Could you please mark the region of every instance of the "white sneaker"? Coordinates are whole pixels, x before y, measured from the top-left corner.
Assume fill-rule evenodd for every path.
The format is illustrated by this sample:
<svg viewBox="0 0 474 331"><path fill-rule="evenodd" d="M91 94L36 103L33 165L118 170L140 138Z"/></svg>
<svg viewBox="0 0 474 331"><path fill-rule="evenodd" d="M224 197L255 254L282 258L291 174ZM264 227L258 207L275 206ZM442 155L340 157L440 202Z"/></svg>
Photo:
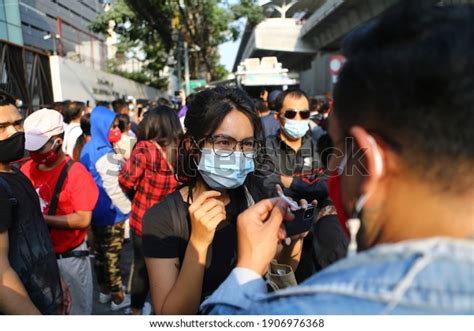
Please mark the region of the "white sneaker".
<svg viewBox="0 0 474 331"><path fill-rule="evenodd" d="M99 292L99 301L101 304L105 304L111 301L112 297L113 296L109 293L110 294L104 294L106 293ZM125 286L121 286L125 294L126 292L126 288Z"/></svg>
<svg viewBox="0 0 474 331"><path fill-rule="evenodd" d="M112 311L116 311L130 306L131 302L131 300L130 295L125 295L124 298L121 303L116 304L112 299L111 304L111 309Z"/></svg>
<svg viewBox="0 0 474 331"><path fill-rule="evenodd" d="M101 304L105 304L111 301L111 294L105 294L101 292L99 294L99 301Z"/></svg>

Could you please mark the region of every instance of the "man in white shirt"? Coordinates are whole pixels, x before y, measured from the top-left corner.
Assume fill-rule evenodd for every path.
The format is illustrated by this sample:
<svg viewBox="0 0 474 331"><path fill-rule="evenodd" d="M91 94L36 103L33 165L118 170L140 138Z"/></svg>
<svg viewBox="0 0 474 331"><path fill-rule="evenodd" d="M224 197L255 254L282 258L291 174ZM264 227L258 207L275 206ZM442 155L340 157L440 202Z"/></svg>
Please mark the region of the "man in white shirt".
<svg viewBox="0 0 474 331"><path fill-rule="evenodd" d="M62 147L64 152L72 158L75 145L77 140L82 134L82 130L80 126L80 122L81 118L85 112L86 107L85 103L77 101L73 101L66 104L64 108L63 114L65 126L64 138L64 142Z"/></svg>

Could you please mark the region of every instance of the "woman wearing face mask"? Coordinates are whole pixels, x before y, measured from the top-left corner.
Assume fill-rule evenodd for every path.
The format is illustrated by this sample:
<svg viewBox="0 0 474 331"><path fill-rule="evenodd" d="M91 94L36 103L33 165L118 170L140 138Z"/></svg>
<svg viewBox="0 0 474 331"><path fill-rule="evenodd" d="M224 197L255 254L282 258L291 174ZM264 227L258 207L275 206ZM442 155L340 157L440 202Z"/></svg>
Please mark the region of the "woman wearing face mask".
<svg viewBox="0 0 474 331"><path fill-rule="evenodd" d="M211 294L229 274L236 262L237 241L235 224L237 215L258 200L257 196L256 177L252 175L255 167L255 158L258 151L256 139L260 132L260 122L251 100L243 91L221 87L198 93L189 106L185 121L186 134L180 145L178 167L179 178L188 180L185 185L148 210L143 219L143 248L148 270L154 308L156 314L196 314L201 301Z"/></svg>
<svg viewBox="0 0 474 331"><path fill-rule="evenodd" d="M133 150L131 157L124 165L119 175L119 182L124 190L134 194L130 218L131 236L134 250L133 271L131 278L131 314L149 314L151 306L145 304L149 289L149 282L142 247L142 218L147 209L154 205L171 192L175 191L178 185L174 173L177 145L182 134L181 125L174 109L164 106L160 106L146 113L139 125L138 134L138 142Z"/></svg>

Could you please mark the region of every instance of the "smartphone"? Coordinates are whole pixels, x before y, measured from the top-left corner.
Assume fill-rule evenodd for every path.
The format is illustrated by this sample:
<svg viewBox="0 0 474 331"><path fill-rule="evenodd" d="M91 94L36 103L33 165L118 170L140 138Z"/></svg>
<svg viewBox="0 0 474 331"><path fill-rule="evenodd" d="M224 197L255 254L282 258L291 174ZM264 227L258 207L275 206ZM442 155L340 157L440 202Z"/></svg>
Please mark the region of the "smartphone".
<svg viewBox="0 0 474 331"><path fill-rule="evenodd" d="M285 230L288 238L289 237L303 233L309 231L312 227L314 215L314 208L311 204L305 209L301 208L292 212L295 217L293 221L284 221Z"/></svg>
<svg viewBox="0 0 474 331"><path fill-rule="evenodd" d="M176 90L174 94L176 97L180 96L180 91L178 90L177 91Z"/></svg>

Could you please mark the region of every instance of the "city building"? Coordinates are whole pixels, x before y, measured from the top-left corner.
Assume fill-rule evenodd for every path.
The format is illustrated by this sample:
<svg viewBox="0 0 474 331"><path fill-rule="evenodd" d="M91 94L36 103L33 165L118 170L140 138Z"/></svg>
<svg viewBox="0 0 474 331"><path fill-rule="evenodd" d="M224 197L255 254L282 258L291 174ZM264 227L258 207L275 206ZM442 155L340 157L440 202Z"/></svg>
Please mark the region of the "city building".
<svg viewBox="0 0 474 331"><path fill-rule="evenodd" d="M311 95L320 95L331 91L344 60L340 55L341 42L345 36L357 27L374 19L398 1L395 0L272 0L264 5L264 12L267 18L255 27L247 26L244 31L234 65L233 72L237 71L240 64L249 58L275 56L293 76L297 75L300 83L300 87ZM433 2L454 3L474 2L471 0L432 0Z"/></svg>
<svg viewBox="0 0 474 331"><path fill-rule="evenodd" d="M107 40L103 36L90 32L89 25L111 5L109 0L0 0L0 87L21 98L29 105L30 110L42 104L69 99L88 101L93 105L98 100L112 100L119 97L126 98L130 96L142 99L152 99L161 95L161 91L106 72L107 60L115 56L114 44L118 41L113 36ZM140 65L125 63L126 71L141 70ZM8 75L15 71L17 75ZM26 76L26 80L17 76ZM29 86L24 90L23 85Z"/></svg>

